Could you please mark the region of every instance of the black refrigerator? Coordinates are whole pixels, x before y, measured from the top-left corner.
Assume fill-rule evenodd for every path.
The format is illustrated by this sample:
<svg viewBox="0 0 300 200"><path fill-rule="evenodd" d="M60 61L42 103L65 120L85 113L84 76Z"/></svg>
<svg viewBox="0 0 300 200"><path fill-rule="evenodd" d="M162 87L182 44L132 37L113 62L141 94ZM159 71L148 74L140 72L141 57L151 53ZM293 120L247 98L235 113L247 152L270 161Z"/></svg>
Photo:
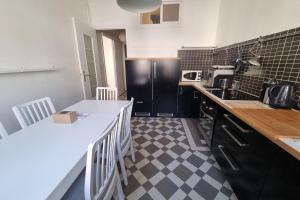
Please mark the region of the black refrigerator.
<svg viewBox="0 0 300 200"><path fill-rule="evenodd" d="M143 116L166 117L172 117L176 116L178 111L177 106L177 98L178 84L180 77L180 67L178 59L126 59L126 73L127 91L127 95L128 99L134 96L133 116Z"/></svg>

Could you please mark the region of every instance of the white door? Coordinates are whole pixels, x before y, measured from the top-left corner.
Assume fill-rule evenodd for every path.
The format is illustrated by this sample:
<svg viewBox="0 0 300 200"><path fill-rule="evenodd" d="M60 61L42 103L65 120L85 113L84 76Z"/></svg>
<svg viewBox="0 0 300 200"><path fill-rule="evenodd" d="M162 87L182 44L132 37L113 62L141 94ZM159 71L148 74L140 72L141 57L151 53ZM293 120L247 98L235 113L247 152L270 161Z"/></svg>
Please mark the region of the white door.
<svg viewBox="0 0 300 200"><path fill-rule="evenodd" d="M106 75L107 85L110 87L117 87L116 65L115 51L115 47L114 40L102 34L102 42L103 54L105 66Z"/></svg>
<svg viewBox="0 0 300 200"><path fill-rule="evenodd" d="M84 98L87 99L91 99L95 98L97 85L100 83L99 69L99 56L97 46L96 30L74 18L73 19L73 23L75 36L75 40L77 49L78 63L79 63L81 79L82 83Z"/></svg>

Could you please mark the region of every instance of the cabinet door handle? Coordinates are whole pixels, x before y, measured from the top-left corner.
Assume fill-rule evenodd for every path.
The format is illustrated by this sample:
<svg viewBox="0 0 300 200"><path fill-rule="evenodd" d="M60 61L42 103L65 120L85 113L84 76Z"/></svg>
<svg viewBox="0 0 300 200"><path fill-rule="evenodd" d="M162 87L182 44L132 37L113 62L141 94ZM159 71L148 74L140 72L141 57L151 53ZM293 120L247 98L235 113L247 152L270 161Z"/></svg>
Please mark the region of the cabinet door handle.
<svg viewBox="0 0 300 200"><path fill-rule="evenodd" d="M225 147L221 145L218 145L218 149L219 149L223 156L234 171L238 171L239 169L239 168L235 162L231 160L230 161L230 156L229 156L226 154L224 149Z"/></svg>
<svg viewBox="0 0 300 200"><path fill-rule="evenodd" d="M180 95L182 95L182 86L180 89Z"/></svg>
<svg viewBox="0 0 300 200"><path fill-rule="evenodd" d="M193 99L194 97L194 99L198 99L199 97L195 94L197 94L197 91L194 91Z"/></svg>
<svg viewBox="0 0 300 200"><path fill-rule="evenodd" d="M248 146L248 144L240 142L232 133L228 130L226 125L223 125L221 126L224 131L239 145L237 146L243 147Z"/></svg>
<svg viewBox="0 0 300 200"><path fill-rule="evenodd" d="M250 130L248 130L243 128L237 123L232 119L231 120L230 115L226 114L224 114L224 117L236 127L242 132L244 133L248 133L252 131Z"/></svg>
<svg viewBox="0 0 300 200"><path fill-rule="evenodd" d="M135 103L139 104L143 104L145 102L142 101L138 101Z"/></svg>
<svg viewBox="0 0 300 200"><path fill-rule="evenodd" d="M203 114L205 116L210 120L214 120L214 118L208 114L203 110L202 106L201 105L200 110Z"/></svg>

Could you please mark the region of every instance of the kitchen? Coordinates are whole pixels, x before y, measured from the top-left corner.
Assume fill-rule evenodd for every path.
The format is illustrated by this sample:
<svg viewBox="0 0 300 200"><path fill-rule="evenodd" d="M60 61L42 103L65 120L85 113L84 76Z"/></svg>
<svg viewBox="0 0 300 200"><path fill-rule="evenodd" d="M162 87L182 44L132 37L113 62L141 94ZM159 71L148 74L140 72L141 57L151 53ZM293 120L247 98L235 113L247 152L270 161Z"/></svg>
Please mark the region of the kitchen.
<svg viewBox="0 0 300 200"><path fill-rule="evenodd" d="M96 199L127 199L298 199L300 171L300 92L299 88L300 78L300 2L296 0L281 1L213 0L154 0L142 1L141 5L135 1L85 0L43 2L30 0L26 3L2 1L0 8L4 30L0 34L1 48L0 83L3 93L0 109L0 169L2 177L0 195L1 199L86 199L89 161L86 157L88 145L98 140L97 133L106 133L107 127L111 128L115 117L121 116L118 131L129 130L129 139L124 140L126 152L121 153L116 143L118 166L112 179L116 189L109 189ZM21 124L16 105L46 96L52 97L42 101L51 103L41 110L53 113L39 122L41 111L34 120L34 125ZM56 111L76 111L78 120L70 125L57 125L51 121ZM102 100L102 93L97 90L101 88L116 88L113 101ZM130 127L127 115L119 115L132 107ZM97 160L114 158L97 155L91 165ZM12 192L23 185L20 194ZM20 160L28 172L21 170ZM18 151L17 146L22 147L23 152ZM14 181L21 180L15 187Z"/></svg>

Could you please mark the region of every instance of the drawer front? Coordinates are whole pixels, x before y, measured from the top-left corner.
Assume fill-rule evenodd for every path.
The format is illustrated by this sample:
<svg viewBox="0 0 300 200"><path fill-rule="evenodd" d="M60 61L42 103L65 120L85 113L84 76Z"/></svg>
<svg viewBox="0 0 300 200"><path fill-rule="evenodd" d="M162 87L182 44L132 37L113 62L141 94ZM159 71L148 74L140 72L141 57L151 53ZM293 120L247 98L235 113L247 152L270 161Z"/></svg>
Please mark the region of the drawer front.
<svg viewBox="0 0 300 200"><path fill-rule="evenodd" d="M253 128L252 130L249 126L242 122L238 119L232 115L230 114L225 113L224 115L223 115L226 120L227 123L226 124L233 127L234 128L240 133L249 133L253 132Z"/></svg>
<svg viewBox="0 0 300 200"><path fill-rule="evenodd" d="M221 126L222 131L225 137L230 138L227 140L231 142L227 144L230 151L234 154L234 158L240 163L245 163L244 168L248 168L252 167L254 168L265 167L264 163L267 157L271 155L274 149L274 144L259 133L258 133L233 116L227 117L230 115L224 114L224 119ZM258 171L256 170L246 170L249 171Z"/></svg>
<svg viewBox="0 0 300 200"><path fill-rule="evenodd" d="M240 179L239 180L240 174L240 172L239 167L230 154L226 148L222 145L218 145L217 148L213 149L213 153L216 159L218 164L220 165L222 173L223 173L233 189L238 188Z"/></svg>
<svg viewBox="0 0 300 200"><path fill-rule="evenodd" d="M255 157L252 157L251 147L249 143L244 139L240 137L238 133L232 128L223 124L221 127L222 131L223 139L225 142L224 146L225 146L227 153L231 156L231 160L238 166L238 171L239 175L236 180L230 183L232 187L239 199L256 199L259 195L260 188L262 187L263 181L263 176L260 176L261 170L257 170L260 168L256 164Z"/></svg>
<svg viewBox="0 0 300 200"><path fill-rule="evenodd" d="M138 99L134 99L134 102L132 116L145 116L147 117L152 115L152 101L150 100L146 100L142 98L136 98Z"/></svg>
<svg viewBox="0 0 300 200"><path fill-rule="evenodd" d="M239 199L257 199L264 184L264 178L269 168L269 162L266 162L268 156L272 155L270 151L272 148L271 142L255 131L232 116L228 119L227 115L220 114L217 119L213 139L213 149L217 160L229 181L232 187ZM221 164L227 159L220 156L220 150L218 153L218 145L222 145L225 150L225 154L227 154L231 161L238 169L233 174L234 168L232 167L231 172L228 172L228 165Z"/></svg>

